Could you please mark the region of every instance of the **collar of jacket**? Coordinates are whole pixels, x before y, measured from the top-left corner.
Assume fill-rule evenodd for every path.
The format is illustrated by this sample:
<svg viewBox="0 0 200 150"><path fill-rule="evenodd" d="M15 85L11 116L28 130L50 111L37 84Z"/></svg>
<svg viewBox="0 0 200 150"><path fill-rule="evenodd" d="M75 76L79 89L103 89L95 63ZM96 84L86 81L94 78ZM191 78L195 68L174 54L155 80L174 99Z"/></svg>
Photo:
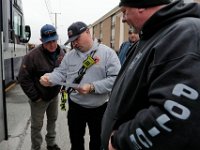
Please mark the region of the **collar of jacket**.
<svg viewBox="0 0 200 150"><path fill-rule="evenodd" d="M196 3L184 3L183 0L179 0L181 1L176 1L172 3L167 5L167 6L162 8L149 18L145 24L140 32L140 38L147 39L154 35L157 32L164 27L165 27L177 20L182 18L185 17L191 17L200 18L200 5Z"/></svg>
<svg viewBox="0 0 200 150"><path fill-rule="evenodd" d="M53 55L51 54L55 53L59 54L60 52L60 47L61 46L57 45L56 51L52 52L50 52L46 49L43 47L43 46L42 44L42 49L44 52L45 53L48 55Z"/></svg>

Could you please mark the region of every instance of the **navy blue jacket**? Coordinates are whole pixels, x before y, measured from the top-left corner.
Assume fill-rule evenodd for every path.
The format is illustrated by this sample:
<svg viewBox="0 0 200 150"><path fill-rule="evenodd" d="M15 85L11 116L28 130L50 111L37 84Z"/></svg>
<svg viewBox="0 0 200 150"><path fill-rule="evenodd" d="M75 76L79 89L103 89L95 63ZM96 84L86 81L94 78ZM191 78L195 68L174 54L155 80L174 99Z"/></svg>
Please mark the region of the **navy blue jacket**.
<svg viewBox="0 0 200 150"><path fill-rule="evenodd" d="M122 43L120 47L119 54L118 56L120 61L121 65L123 65L126 59L128 51L129 51L129 49L133 43L130 42L130 41L126 41Z"/></svg>

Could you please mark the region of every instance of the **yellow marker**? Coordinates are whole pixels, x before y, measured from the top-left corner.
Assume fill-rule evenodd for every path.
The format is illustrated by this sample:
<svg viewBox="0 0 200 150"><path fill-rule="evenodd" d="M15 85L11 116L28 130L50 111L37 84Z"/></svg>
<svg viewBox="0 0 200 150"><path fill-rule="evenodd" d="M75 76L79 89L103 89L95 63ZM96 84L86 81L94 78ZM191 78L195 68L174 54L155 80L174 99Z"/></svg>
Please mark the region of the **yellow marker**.
<svg viewBox="0 0 200 150"><path fill-rule="evenodd" d="M88 69L90 67L94 64L95 64L95 63L94 59L90 56L88 56L86 60L83 61L83 66Z"/></svg>
<svg viewBox="0 0 200 150"><path fill-rule="evenodd" d="M68 93L66 91L62 91L61 100L61 105L60 103L61 110L66 111L66 107L65 104L67 101L68 97Z"/></svg>

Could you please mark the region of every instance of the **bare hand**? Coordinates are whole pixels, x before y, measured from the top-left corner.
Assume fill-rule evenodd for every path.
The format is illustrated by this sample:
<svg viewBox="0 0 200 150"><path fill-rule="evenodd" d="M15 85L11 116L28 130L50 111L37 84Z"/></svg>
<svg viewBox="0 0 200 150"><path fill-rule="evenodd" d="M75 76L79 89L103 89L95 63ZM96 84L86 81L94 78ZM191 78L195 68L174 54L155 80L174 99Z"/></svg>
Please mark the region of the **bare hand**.
<svg viewBox="0 0 200 150"><path fill-rule="evenodd" d="M111 137L114 133L116 131L113 131L110 137L109 141L108 150L116 150L112 145L111 141Z"/></svg>
<svg viewBox="0 0 200 150"><path fill-rule="evenodd" d="M116 150L115 147L114 149L111 143L111 139L110 138L109 143L108 150Z"/></svg>
<svg viewBox="0 0 200 150"><path fill-rule="evenodd" d="M81 94L86 94L90 93L90 90L91 86L88 82L87 84L84 84L80 86L77 88L75 89Z"/></svg>
<svg viewBox="0 0 200 150"><path fill-rule="evenodd" d="M43 100L40 98L39 99L34 102L36 103L38 103Z"/></svg>
<svg viewBox="0 0 200 150"><path fill-rule="evenodd" d="M40 77L40 84L41 84L46 87L53 85L52 84L49 80L49 76L48 75L44 75Z"/></svg>

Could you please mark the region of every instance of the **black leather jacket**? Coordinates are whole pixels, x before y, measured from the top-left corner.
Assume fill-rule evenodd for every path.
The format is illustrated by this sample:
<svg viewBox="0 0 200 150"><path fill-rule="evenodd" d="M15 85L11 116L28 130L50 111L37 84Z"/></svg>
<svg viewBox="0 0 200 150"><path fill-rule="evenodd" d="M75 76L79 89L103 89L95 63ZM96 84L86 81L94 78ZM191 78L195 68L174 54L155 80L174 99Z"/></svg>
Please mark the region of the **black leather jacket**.
<svg viewBox="0 0 200 150"><path fill-rule="evenodd" d="M53 98L58 94L60 90L60 86L46 87L42 86L39 81L40 77L46 73L52 72L55 67L58 67L61 62L61 61L64 56L64 51L58 46L53 56L51 53L44 49L42 45L39 45L39 46L32 50L26 55L24 56L22 64L19 72L18 79L21 86L26 95L33 101L35 101L41 98L46 101L50 101Z"/></svg>
<svg viewBox="0 0 200 150"><path fill-rule="evenodd" d="M112 132L115 131L112 137L112 145L118 150L179 150L200 149L200 95L200 42L200 4L191 3L186 5L181 1L176 1L163 8L153 15L145 24L140 35L140 40L135 49L134 54L130 54L122 68L114 85L106 111L103 118L102 127L102 143L105 150L108 150L108 142Z"/></svg>

